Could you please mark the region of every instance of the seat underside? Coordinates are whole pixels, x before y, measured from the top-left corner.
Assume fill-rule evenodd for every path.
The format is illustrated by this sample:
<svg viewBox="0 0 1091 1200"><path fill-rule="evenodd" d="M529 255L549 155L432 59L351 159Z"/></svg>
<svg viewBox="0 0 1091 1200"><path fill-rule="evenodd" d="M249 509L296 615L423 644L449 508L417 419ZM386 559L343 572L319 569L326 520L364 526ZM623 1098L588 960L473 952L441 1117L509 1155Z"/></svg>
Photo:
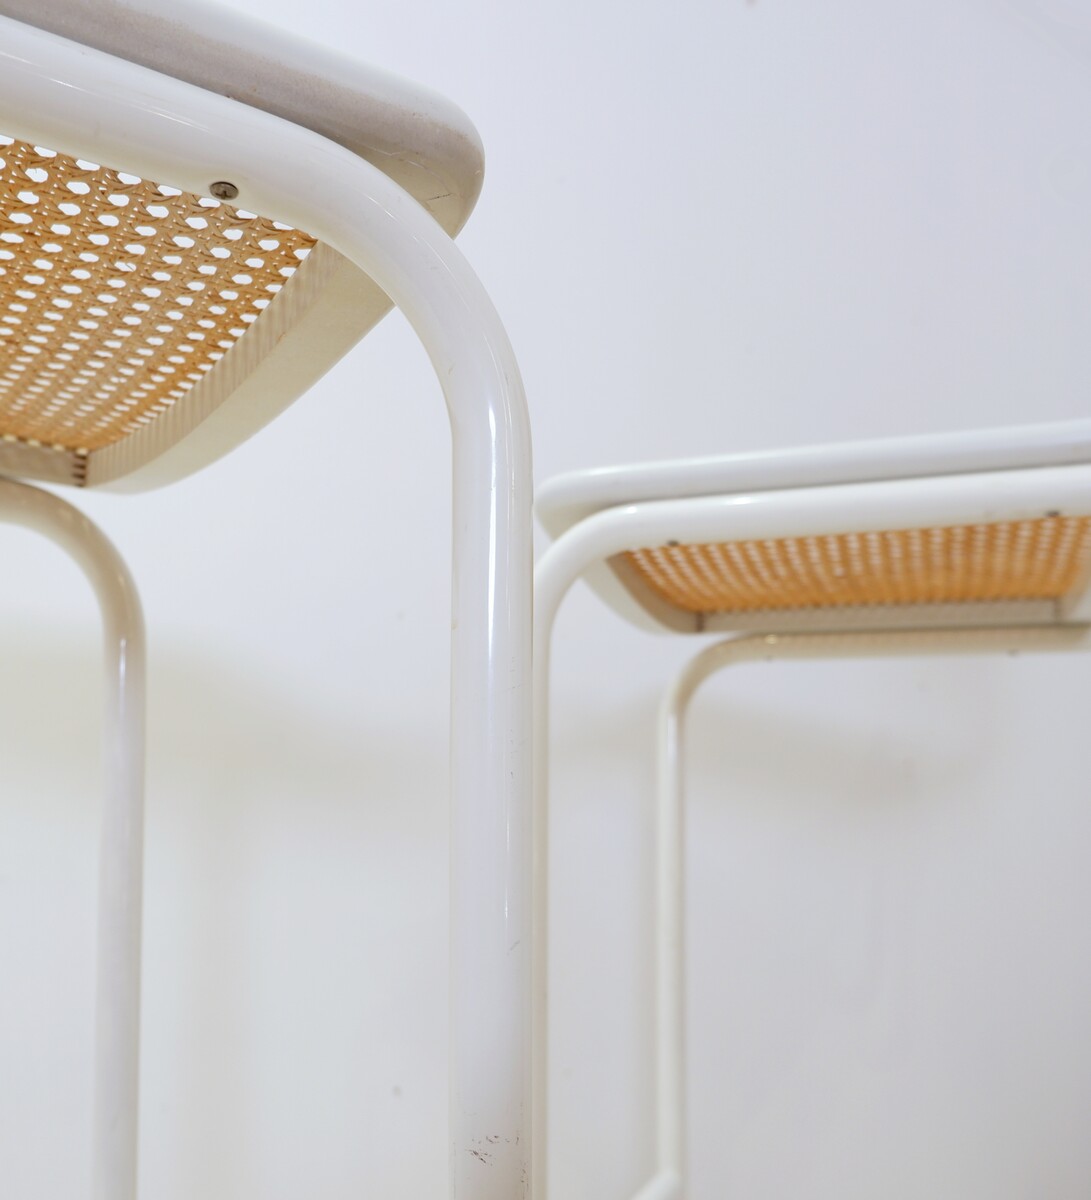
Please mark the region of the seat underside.
<svg viewBox="0 0 1091 1200"><path fill-rule="evenodd" d="M1091 569L1091 517L1051 516L1034 519L958 526L690 545L668 545L631 551L622 556L627 567L659 600L684 613L711 615L834 609L846 607L966 604L1013 601L1061 601L1083 589Z"/></svg>
<svg viewBox="0 0 1091 1200"><path fill-rule="evenodd" d="M316 243L308 234L207 198L5 137L0 137L0 439L41 456L53 452L77 464L87 455L139 432L177 404L224 359L268 309Z"/></svg>

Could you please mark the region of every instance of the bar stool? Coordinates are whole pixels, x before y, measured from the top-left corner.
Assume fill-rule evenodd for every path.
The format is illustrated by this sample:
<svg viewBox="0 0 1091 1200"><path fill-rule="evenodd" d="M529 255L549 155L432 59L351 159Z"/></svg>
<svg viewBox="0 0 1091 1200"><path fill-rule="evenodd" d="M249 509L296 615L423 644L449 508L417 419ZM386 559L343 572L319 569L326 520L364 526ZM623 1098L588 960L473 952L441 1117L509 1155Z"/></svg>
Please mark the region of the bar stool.
<svg viewBox="0 0 1091 1200"><path fill-rule="evenodd" d="M685 1166L683 980L683 735L687 705L704 678L731 664L791 657L819 658L1087 650L1091 638L1091 420L1068 423L591 470L558 477L539 490L538 517L555 540L536 567L535 692L535 853L536 1139L545 1144L547 1095L548 713L551 629L560 604L573 582L583 576L614 611L643 627L687 634L736 632L693 656L666 690L659 717L655 862L655 1170L636 1200L674 1200L684 1194ZM544 1165L536 1176L537 1196L546 1195Z"/></svg>
<svg viewBox="0 0 1091 1200"><path fill-rule="evenodd" d="M426 348L443 388L452 429L454 506L451 764L452 823L451 1172L453 1195L502 1200L521 1194L529 1167L531 486L529 429L519 371L503 328L479 281L451 241L473 207L481 182L482 154L476 132L459 109L428 91L202 2L178 7L158 0L0 0L0 475L15 479L137 491L176 480L228 452L297 398L396 303ZM140 877L139 770L112 802L128 815L107 828L102 864L105 901L100 976L93 1195L101 1200L131 1200L135 1194ZM91 526L24 485L3 482L3 514L38 511L98 573L124 570ZM118 753L140 758L136 717L118 740ZM135 630L139 613L127 575L118 584ZM321 433L300 454L320 453ZM140 707L135 685L125 704Z"/></svg>

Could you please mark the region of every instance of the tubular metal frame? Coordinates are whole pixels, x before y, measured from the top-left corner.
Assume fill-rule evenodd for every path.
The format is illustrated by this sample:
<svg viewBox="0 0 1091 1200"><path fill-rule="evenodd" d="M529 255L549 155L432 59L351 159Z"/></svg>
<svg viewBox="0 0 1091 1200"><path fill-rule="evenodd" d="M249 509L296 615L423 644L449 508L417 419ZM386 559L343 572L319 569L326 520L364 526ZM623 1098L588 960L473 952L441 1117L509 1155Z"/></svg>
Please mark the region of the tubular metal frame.
<svg viewBox="0 0 1091 1200"><path fill-rule="evenodd" d="M671 1200L684 1194L686 1132L685 1107L685 1066L684 787L685 723L694 694L708 678L726 668L745 663L784 660L974 655L1019 652L1071 652L1091 650L1091 625L1055 625L980 629L931 629L872 632L748 635L730 638L705 647L688 661L664 693L658 715L654 849L654 924L656 1129L657 1175L636 1200Z"/></svg>
<svg viewBox="0 0 1091 1200"><path fill-rule="evenodd" d="M576 580L617 553L649 546L813 536L844 528L864 532L1035 518L1054 513L1091 513L1091 465L1082 464L775 489L760 492L691 496L679 485L679 498L631 503L595 512L567 528L539 560L535 575L534 687L535 736L534 925L534 1137L543 1148L548 1134L548 817L549 679L552 630L559 606ZM1077 649L1088 644L1086 605L1077 599L1070 608L1054 607L1055 623L1022 621L1009 605L998 605L990 627L930 628L928 605L914 610L907 606L885 617L879 606L855 615L867 628L829 633L756 634L726 640L698 655L668 693L659 730L672 744L661 755L657 887L663 905L657 925L657 1134L656 1171L634 1200L675 1200L682 1195L683 1153L681 972L680 777L671 782L665 773L679 769L678 740L685 706L695 687L722 662L782 656L832 657L835 646L862 657L886 645L891 653L995 651L1001 649ZM539 1200L547 1196L545 1153L537 1156L533 1195ZM974 605L966 620L982 624L982 605ZM956 606L943 606L947 621Z"/></svg>
<svg viewBox="0 0 1091 1200"><path fill-rule="evenodd" d="M103 622L106 673L105 782L99 861L94 1089L92 1129L92 1200L132 1200L136 1197L140 1020L140 985L144 802L145 646L142 610L132 576L115 548L86 516L48 491L0 478L0 521L37 532L59 545L83 571L97 596Z"/></svg>
<svg viewBox="0 0 1091 1200"><path fill-rule="evenodd" d="M0 115L20 137L205 195L214 180L229 179L238 187L237 205L312 233L366 272L404 312L430 357L445 396L453 436L453 555L451 755L451 1092L449 1142L451 1194L456 1200L515 1200L528 1194L530 1173L531 731L530 689L532 569L530 432L522 384L510 344L489 297L452 241L416 201L369 162L311 131L234 101L11 20L0 18Z"/></svg>

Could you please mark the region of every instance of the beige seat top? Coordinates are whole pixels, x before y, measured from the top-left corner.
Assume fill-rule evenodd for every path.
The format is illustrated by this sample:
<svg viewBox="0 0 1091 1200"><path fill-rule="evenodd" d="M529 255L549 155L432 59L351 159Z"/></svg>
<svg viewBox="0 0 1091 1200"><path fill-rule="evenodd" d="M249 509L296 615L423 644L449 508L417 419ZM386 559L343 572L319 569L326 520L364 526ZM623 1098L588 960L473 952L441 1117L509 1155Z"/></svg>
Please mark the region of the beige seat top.
<svg viewBox="0 0 1091 1200"><path fill-rule="evenodd" d="M716 617L867 606L889 606L1063 600L1085 585L1091 560L1091 517L1058 516L980 524L730 542L641 548L626 552L620 571L632 571L631 587L644 586L662 601L687 613Z"/></svg>
<svg viewBox="0 0 1091 1200"><path fill-rule="evenodd" d="M224 453L291 403L389 309L390 301L356 267L305 233L232 208L229 198L200 197L125 173L125 164L91 164L22 141L0 116L0 472L89 486L123 480L136 487L167 482ZM151 0L0 0L0 14L267 111L337 141L374 164L413 195L451 235L462 227L480 191L484 156L475 130L459 109L433 93L227 10L192 0L183 5Z"/></svg>

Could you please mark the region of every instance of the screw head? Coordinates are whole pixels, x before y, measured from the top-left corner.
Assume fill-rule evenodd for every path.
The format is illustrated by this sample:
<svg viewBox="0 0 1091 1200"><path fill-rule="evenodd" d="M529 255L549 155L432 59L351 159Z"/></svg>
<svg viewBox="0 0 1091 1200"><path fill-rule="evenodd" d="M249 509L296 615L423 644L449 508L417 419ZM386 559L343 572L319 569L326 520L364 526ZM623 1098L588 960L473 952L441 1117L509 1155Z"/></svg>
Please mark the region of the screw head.
<svg viewBox="0 0 1091 1200"><path fill-rule="evenodd" d="M238 187L232 183L227 181L216 181L211 184L209 189L212 196L217 199L224 201L235 199L239 193Z"/></svg>

